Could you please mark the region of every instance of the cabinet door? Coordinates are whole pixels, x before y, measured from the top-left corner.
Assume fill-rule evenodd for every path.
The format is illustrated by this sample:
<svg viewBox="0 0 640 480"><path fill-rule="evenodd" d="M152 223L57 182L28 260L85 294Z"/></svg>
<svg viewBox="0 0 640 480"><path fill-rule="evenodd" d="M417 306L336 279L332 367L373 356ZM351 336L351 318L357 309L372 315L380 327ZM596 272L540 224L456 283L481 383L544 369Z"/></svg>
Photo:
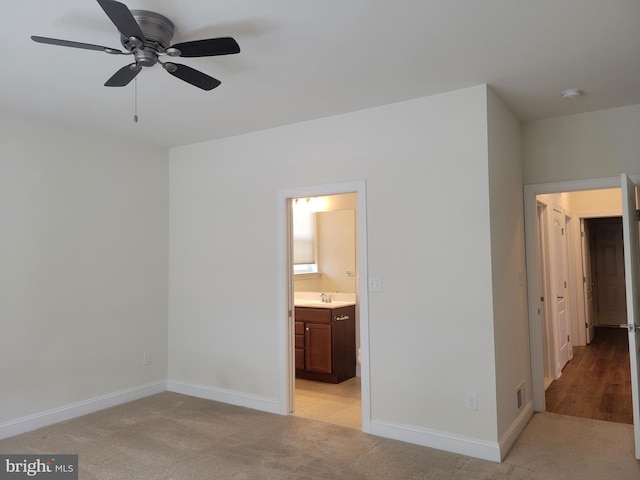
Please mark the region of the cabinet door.
<svg viewBox="0 0 640 480"><path fill-rule="evenodd" d="M296 321L295 324L295 366L296 370L302 370L305 368L304 353L304 323Z"/></svg>
<svg viewBox="0 0 640 480"><path fill-rule="evenodd" d="M306 370L311 371L327 373L332 373L332 350L331 346L332 338L332 329L331 325L324 324L306 323L305 334L305 366Z"/></svg>

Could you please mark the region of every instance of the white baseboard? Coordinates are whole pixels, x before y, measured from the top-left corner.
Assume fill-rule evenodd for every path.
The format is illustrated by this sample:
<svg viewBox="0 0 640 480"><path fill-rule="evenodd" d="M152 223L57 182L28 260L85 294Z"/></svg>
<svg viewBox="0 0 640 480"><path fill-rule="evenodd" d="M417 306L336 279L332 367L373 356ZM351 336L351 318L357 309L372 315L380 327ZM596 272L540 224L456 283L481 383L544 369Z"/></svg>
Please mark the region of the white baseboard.
<svg viewBox="0 0 640 480"><path fill-rule="evenodd" d="M533 405L533 401L529 401L524 407L520 414L499 442L500 450L500 461L503 460L532 417L534 412Z"/></svg>
<svg viewBox="0 0 640 480"><path fill-rule="evenodd" d="M413 426L403 425L371 420L371 434L450 452L495 462L501 462L522 432L533 415L533 402L528 402L520 414L499 442L493 442L475 438L464 437Z"/></svg>
<svg viewBox="0 0 640 480"><path fill-rule="evenodd" d="M500 462L500 448L498 442L492 442L480 439L464 437L413 426L395 424L373 420L371 422L371 434L415 444L431 448L496 462Z"/></svg>
<svg viewBox="0 0 640 480"><path fill-rule="evenodd" d="M281 414L279 399L253 395L235 391L189 383L173 381L167 382L167 390L173 392L205 399L212 400L271 413Z"/></svg>
<svg viewBox="0 0 640 480"><path fill-rule="evenodd" d="M0 439L6 438L81 416L128 402L166 391L166 382L159 382L132 388L64 406L0 424Z"/></svg>

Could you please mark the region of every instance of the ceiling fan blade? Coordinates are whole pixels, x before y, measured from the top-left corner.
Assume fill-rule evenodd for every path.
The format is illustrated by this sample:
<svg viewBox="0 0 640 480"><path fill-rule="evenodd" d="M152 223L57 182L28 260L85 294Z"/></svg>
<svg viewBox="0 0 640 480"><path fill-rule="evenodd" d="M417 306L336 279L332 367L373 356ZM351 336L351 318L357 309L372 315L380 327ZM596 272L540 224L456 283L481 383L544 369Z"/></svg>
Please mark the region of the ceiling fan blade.
<svg viewBox="0 0 640 480"><path fill-rule="evenodd" d="M170 74L188 83L204 90L212 90L221 84L220 81L201 72L185 65L170 63L164 63L163 66Z"/></svg>
<svg viewBox="0 0 640 480"><path fill-rule="evenodd" d="M120 87L125 86L131 82L138 74L142 68L133 62L132 64L123 67L116 72L104 85L110 87Z"/></svg>
<svg viewBox="0 0 640 480"><path fill-rule="evenodd" d="M114 0L96 0L100 5L110 19L123 36L127 38L135 37L143 41L145 40L144 34L127 6Z"/></svg>
<svg viewBox="0 0 640 480"><path fill-rule="evenodd" d="M240 48L237 42L231 37L221 37L217 38L190 41L176 44L171 46L166 52L170 55L185 57L200 57L236 54L240 52ZM179 50L180 53L176 55L171 53L171 49Z"/></svg>
<svg viewBox="0 0 640 480"><path fill-rule="evenodd" d="M104 46L72 41L57 39L46 37L35 36L31 36L32 40L38 43L70 47L92 50L101 51L111 54L120 54L124 55L125 53L119 50Z"/></svg>

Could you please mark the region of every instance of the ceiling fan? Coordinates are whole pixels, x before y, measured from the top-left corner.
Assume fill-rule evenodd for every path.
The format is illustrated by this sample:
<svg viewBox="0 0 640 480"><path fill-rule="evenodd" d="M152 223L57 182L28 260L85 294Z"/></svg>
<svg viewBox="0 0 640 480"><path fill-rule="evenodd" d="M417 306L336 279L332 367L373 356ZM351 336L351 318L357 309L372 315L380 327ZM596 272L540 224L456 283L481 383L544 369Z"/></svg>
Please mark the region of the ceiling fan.
<svg viewBox="0 0 640 480"><path fill-rule="evenodd" d="M202 57L235 54L240 52L240 47L232 37L223 37L184 42L170 45L174 32L173 23L167 18L155 12L143 10L131 10L124 4L114 0L96 0L121 34L121 42L126 51L98 45L37 36L30 36L33 41L40 43L100 51L116 55L133 55L136 61L121 68L106 82L104 86L115 87L126 86L136 77L143 67L150 67L158 63L173 76L204 90L211 90L220 85L220 81L188 66L171 62L162 62L158 57L165 55L172 57Z"/></svg>

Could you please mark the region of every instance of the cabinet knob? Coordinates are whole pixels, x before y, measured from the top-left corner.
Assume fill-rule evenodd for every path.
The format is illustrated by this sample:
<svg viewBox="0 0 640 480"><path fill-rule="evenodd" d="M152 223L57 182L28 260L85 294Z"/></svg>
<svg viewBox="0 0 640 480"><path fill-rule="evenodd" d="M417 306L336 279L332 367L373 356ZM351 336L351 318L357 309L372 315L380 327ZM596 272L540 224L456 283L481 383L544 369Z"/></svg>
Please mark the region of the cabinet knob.
<svg viewBox="0 0 640 480"><path fill-rule="evenodd" d="M309 327L306 327L305 330L308 331L309 331Z"/></svg>

